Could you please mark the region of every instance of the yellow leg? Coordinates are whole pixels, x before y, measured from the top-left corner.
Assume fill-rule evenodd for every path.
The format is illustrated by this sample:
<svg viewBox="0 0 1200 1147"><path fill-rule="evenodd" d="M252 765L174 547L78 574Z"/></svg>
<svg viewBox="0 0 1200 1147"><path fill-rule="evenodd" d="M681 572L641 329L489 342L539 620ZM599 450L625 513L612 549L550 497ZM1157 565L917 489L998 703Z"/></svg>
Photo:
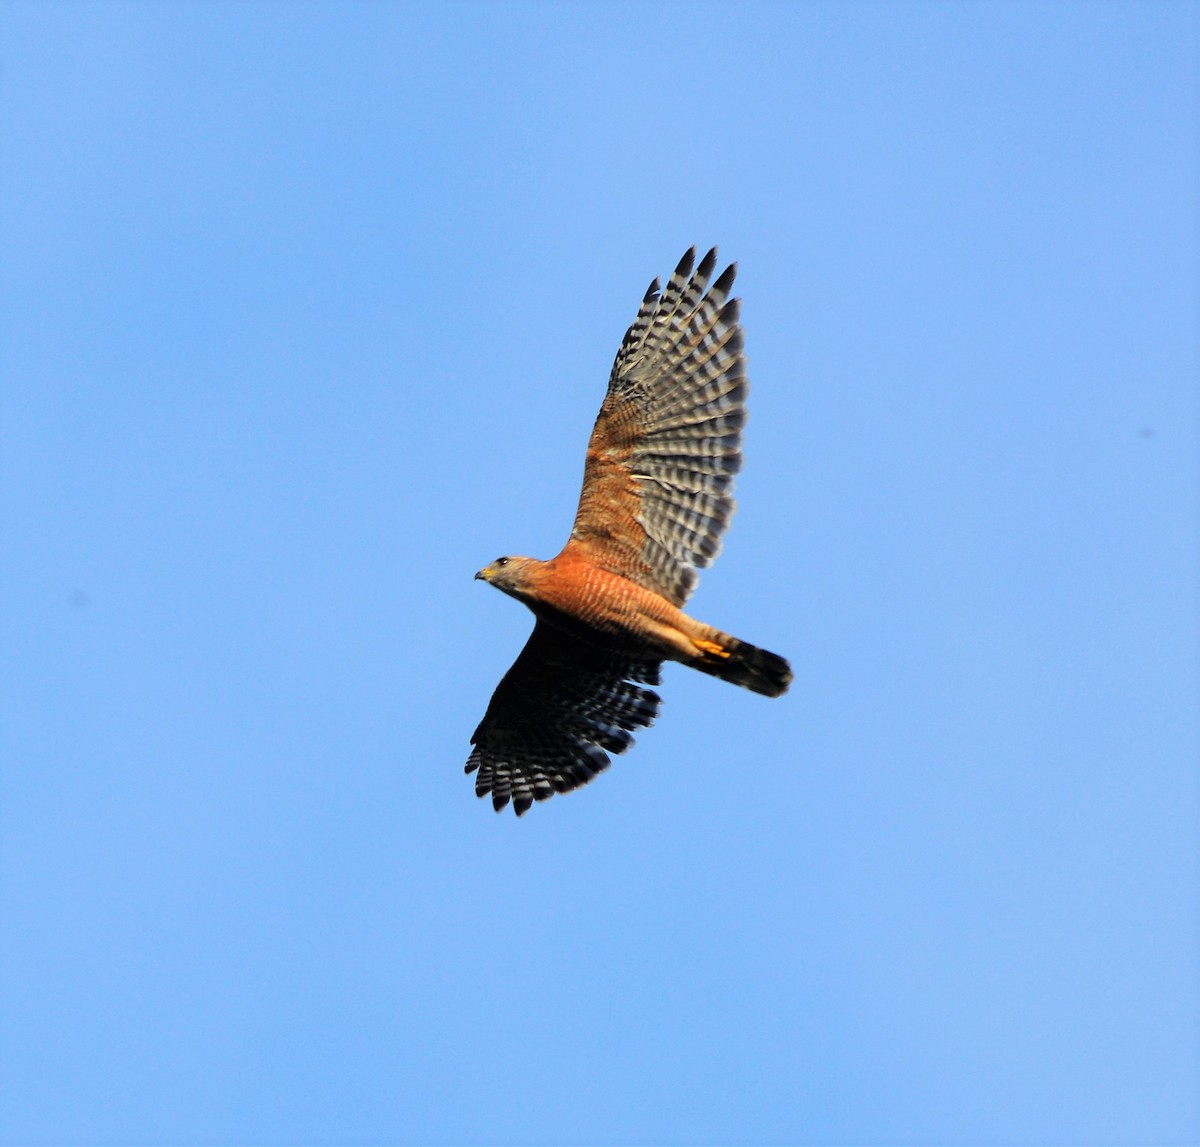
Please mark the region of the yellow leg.
<svg viewBox="0 0 1200 1147"><path fill-rule="evenodd" d="M703 652L727 659L731 654L723 648L717 643L703 639L693 638L692 640L694 645Z"/></svg>

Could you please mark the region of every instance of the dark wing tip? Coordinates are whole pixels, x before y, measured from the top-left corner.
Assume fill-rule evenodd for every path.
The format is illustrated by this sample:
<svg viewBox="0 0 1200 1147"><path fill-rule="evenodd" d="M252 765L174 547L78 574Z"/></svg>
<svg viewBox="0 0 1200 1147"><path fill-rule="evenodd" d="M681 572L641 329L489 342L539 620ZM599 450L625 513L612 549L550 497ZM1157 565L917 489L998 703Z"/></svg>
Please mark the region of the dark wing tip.
<svg viewBox="0 0 1200 1147"><path fill-rule="evenodd" d="M731 288L736 277L738 265L737 262L733 262L725 269L717 280L712 289L715 292L719 292L722 294L727 294Z"/></svg>
<svg viewBox="0 0 1200 1147"><path fill-rule="evenodd" d="M695 260L696 248L693 244L685 253L680 260L675 270L674 274L685 279L690 276Z"/></svg>

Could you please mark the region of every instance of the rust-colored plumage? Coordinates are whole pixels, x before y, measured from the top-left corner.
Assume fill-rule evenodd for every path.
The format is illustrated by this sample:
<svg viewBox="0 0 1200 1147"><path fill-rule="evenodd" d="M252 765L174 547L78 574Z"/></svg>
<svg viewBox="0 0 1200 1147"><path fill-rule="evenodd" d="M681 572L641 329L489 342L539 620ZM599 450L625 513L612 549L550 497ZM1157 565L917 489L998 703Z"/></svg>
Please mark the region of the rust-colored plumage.
<svg viewBox="0 0 1200 1147"><path fill-rule="evenodd" d="M631 730L652 724L661 700L647 685L658 684L661 661L672 659L771 697L784 693L793 676L785 660L686 616L681 610L696 583L696 570L711 564L733 511L732 480L740 466L747 386L738 300L729 298L737 267L732 264L708 287L717 260L715 247L695 266L695 249L686 253L663 291L654 280L618 353L587 451L582 492L571 537L558 556L546 562L524 557L502 557L475 575L528 605L538 619L528 643L493 695L484 719L474 733L466 772L477 771L476 793L490 795L498 812L511 801L519 816L534 802L584 785L632 743Z"/></svg>

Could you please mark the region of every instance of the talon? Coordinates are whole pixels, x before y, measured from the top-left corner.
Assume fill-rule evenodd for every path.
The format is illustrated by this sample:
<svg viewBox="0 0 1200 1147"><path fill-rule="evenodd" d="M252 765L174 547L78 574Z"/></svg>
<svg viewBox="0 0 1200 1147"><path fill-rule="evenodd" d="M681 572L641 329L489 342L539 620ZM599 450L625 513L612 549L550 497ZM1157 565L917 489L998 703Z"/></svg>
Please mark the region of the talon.
<svg viewBox="0 0 1200 1147"><path fill-rule="evenodd" d="M718 643L700 639L693 639L693 644L703 652L726 659L730 658L730 653L721 647Z"/></svg>

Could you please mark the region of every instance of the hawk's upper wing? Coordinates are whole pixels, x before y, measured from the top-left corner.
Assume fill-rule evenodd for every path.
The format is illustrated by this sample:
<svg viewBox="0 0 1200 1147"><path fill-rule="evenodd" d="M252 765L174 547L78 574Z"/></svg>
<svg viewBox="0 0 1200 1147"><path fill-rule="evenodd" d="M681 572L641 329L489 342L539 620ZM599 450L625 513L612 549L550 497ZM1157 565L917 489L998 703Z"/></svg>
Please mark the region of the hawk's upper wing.
<svg viewBox="0 0 1200 1147"><path fill-rule="evenodd" d="M569 545L583 549L593 564L625 576L682 606L696 583L696 569L708 566L720 550L720 539L733 512L732 481L741 464L741 438L747 389L738 300L727 299L737 268L731 264L708 290L717 255L714 247L693 272L694 248L684 256L661 295L657 279L652 283L616 357L605 398L588 446L582 493Z"/></svg>
<svg viewBox="0 0 1200 1147"><path fill-rule="evenodd" d="M481 797L490 792L497 812L511 800L519 816L534 802L585 784L610 764L608 753L622 753L634 742L629 730L652 724L661 701L657 694L626 679L657 685L660 663L617 656L587 645L539 620L526 646L495 691L484 718L471 738L474 748L465 767L467 774L477 769L476 794Z"/></svg>

